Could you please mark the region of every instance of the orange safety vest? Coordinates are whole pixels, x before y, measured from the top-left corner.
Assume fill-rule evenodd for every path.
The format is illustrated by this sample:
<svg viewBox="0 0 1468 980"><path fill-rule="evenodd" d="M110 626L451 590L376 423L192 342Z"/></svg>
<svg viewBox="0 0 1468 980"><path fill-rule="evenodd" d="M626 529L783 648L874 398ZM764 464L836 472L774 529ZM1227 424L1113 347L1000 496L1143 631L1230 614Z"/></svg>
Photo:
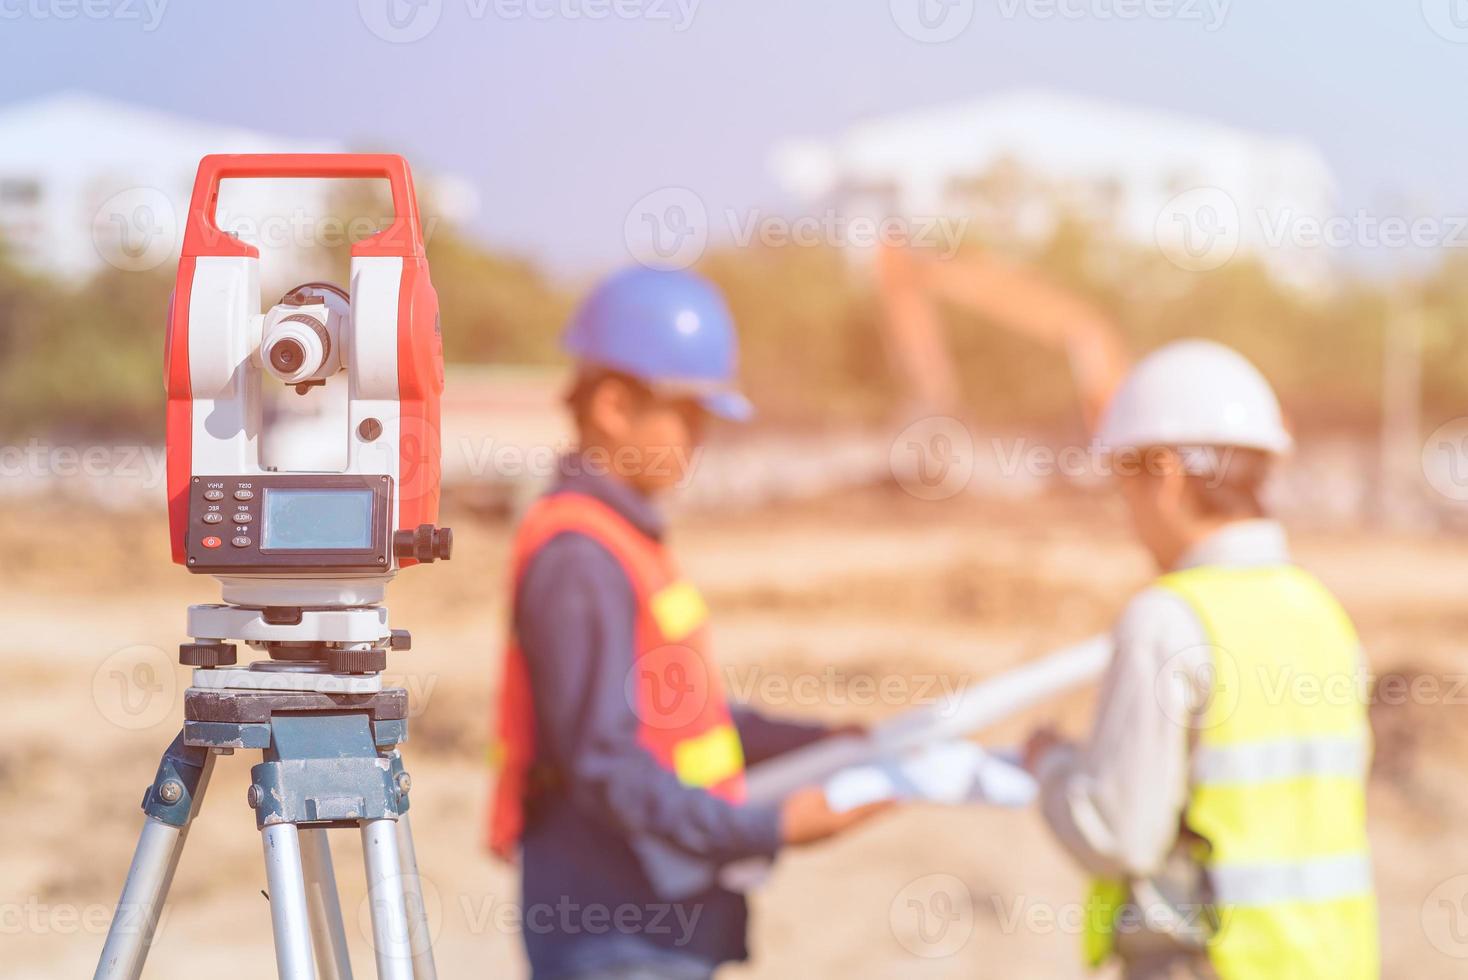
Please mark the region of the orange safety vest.
<svg viewBox="0 0 1468 980"><path fill-rule="evenodd" d="M734 804L745 801L743 748L732 720L721 679L708 650L707 608L697 589L681 577L669 552L657 541L643 534L613 509L588 495L568 492L545 496L529 508L512 546L511 626L500 696L495 755L497 774L488 821L488 846L495 855L512 860L524 829L526 804L535 791L536 760L534 699L527 660L514 632L513 617L520 582L533 557L550 539L569 531L590 537L608 550L629 577L637 605L634 663L626 682L627 706L638 718L638 741L659 766L676 775L684 785L699 787Z"/></svg>

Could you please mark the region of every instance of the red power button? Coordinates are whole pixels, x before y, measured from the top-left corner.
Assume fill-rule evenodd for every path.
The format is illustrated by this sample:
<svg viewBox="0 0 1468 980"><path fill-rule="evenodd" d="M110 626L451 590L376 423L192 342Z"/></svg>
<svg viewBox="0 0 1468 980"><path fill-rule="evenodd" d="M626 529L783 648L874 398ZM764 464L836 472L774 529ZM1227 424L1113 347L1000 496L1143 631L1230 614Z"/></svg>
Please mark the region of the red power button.
<svg viewBox="0 0 1468 980"><path fill-rule="evenodd" d="M222 539L217 536L207 536L202 539L201 543L203 547L212 549L219 548L222 544Z"/></svg>

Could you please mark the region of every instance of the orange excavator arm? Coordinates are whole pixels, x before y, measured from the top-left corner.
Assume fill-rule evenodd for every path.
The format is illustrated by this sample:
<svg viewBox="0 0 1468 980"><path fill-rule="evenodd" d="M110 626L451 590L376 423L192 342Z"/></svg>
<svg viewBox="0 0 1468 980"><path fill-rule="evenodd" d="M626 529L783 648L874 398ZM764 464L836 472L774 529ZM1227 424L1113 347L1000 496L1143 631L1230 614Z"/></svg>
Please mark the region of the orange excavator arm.
<svg viewBox="0 0 1468 980"><path fill-rule="evenodd" d="M1130 364L1115 323L1091 305L1038 273L988 252L938 259L908 247L886 247L879 252L876 271L891 356L920 404L948 412L959 403L957 379L936 303L938 299L978 313L1004 327L1064 352L1068 358L1088 430L1093 432L1110 398Z"/></svg>

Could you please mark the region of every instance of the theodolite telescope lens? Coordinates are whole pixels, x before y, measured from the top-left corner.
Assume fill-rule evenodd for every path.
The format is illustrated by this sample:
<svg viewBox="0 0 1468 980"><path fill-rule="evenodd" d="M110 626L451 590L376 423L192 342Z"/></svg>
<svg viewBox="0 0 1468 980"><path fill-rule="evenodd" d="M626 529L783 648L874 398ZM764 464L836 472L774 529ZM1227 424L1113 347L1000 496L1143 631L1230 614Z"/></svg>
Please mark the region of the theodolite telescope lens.
<svg viewBox="0 0 1468 980"><path fill-rule="evenodd" d="M279 340L272 345L269 354L269 360L272 367L281 374L288 375L292 374L298 370L304 362L306 354L304 347L297 339L287 337Z"/></svg>

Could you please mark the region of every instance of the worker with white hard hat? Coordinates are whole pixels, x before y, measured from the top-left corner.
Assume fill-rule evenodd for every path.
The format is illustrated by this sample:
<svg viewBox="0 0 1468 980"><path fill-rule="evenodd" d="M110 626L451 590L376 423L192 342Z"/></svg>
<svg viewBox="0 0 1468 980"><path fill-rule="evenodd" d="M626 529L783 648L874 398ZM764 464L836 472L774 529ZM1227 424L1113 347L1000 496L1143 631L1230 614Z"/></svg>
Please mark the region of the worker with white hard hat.
<svg viewBox="0 0 1468 980"><path fill-rule="evenodd" d="M1188 340L1167 345L1139 362L1111 400L1097 432L1139 537L1164 573L1128 605L1114 631L1116 652L1106 674L1092 732L1085 744L1068 745L1047 729L1034 734L1026 747L1025 763L1040 779L1042 813L1061 843L1094 879L1084 921L1084 952L1093 967L1119 956L1127 978L1377 978L1379 971L1377 918L1365 824L1365 794L1370 745L1359 640L1344 610L1316 579L1292 563L1282 527L1267 516L1260 489L1273 461L1293 448L1277 399L1262 375L1240 354L1215 342Z"/></svg>

